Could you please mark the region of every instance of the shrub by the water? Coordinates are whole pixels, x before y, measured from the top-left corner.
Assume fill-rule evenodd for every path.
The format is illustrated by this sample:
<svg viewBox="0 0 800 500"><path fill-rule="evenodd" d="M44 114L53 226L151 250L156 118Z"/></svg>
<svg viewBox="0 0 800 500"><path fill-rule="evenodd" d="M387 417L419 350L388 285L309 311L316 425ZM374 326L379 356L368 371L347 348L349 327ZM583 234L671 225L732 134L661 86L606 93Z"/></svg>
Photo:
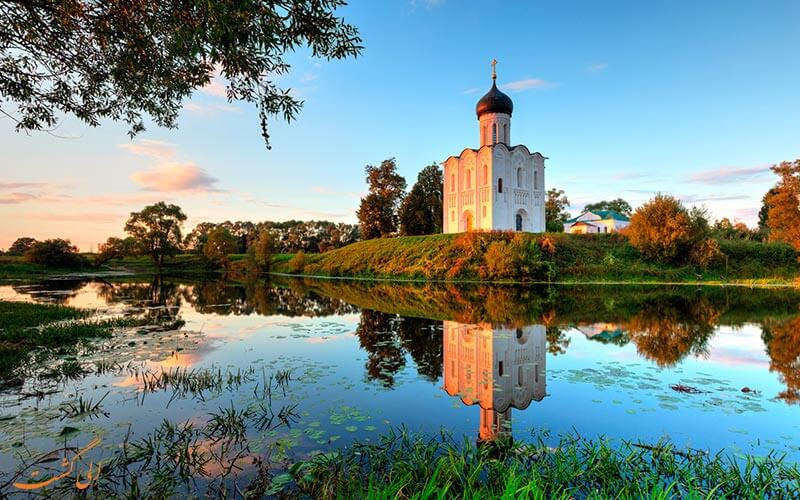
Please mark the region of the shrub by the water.
<svg viewBox="0 0 800 500"><path fill-rule="evenodd" d="M44 241L34 243L25 253L25 260L31 263L43 265L49 267L72 269L79 269L87 264L86 259L78 253L78 249L69 240L61 239L49 239Z"/></svg>
<svg viewBox="0 0 800 500"><path fill-rule="evenodd" d="M301 273L304 271L306 262L306 256L304 252L300 251L291 258L288 263L290 273Z"/></svg>

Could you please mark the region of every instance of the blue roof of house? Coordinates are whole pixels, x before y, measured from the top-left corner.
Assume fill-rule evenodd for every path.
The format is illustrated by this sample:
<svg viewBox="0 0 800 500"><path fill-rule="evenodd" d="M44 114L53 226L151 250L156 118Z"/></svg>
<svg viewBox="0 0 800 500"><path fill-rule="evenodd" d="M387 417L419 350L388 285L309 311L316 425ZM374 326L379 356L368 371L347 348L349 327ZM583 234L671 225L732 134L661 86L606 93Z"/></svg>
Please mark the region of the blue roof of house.
<svg viewBox="0 0 800 500"><path fill-rule="evenodd" d="M574 218L567 220L566 223L573 223L577 222L579 218L587 213L592 213L600 217L600 220L605 220L612 219L622 221L629 222L629 218L613 210L593 210L591 211L584 211L578 216Z"/></svg>

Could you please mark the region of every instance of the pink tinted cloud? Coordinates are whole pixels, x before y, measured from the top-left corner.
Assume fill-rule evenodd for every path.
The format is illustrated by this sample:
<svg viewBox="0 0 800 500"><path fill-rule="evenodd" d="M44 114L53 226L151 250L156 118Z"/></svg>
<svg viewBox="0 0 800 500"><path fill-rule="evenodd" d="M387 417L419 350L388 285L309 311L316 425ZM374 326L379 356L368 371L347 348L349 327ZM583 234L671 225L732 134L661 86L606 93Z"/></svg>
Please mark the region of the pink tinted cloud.
<svg viewBox="0 0 800 500"><path fill-rule="evenodd" d="M12 192L4 195L0 195L0 204L10 205L11 204L18 204L37 199L39 198L38 196L30 193Z"/></svg>
<svg viewBox="0 0 800 500"><path fill-rule="evenodd" d="M769 167L765 166L758 166L760 167L738 168L727 167L699 172L689 177L689 181L715 185L742 182L755 180L769 173Z"/></svg>
<svg viewBox="0 0 800 500"><path fill-rule="evenodd" d="M215 187L218 180L210 175L204 170L192 162L185 163L169 163L155 166L148 170L137 172L131 175L132 180L146 190L164 192L187 191L203 192L218 191Z"/></svg>

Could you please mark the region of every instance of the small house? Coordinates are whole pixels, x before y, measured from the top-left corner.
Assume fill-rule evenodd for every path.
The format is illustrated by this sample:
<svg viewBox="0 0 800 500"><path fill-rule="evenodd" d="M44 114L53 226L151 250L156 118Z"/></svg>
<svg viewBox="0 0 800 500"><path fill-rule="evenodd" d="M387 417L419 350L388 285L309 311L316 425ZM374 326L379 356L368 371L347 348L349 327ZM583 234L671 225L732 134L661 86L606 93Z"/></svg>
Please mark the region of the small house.
<svg viewBox="0 0 800 500"><path fill-rule="evenodd" d="M617 232L626 227L631 223L629 218L613 210L594 210L584 212L578 216L569 220L564 223L564 232L576 234L601 233L610 233Z"/></svg>

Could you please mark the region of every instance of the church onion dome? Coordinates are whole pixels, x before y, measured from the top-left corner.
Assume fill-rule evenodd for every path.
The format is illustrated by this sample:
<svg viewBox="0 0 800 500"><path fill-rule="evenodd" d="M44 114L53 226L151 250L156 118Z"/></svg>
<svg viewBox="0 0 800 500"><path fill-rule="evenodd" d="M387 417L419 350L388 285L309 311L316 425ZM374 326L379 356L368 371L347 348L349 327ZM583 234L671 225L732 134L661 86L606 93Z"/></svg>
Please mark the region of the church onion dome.
<svg viewBox="0 0 800 500"><path fill-rule="evenodd" d="M513 104L511 98L497 88L495 81L493 80L492 88L479 100L476 106L476 113L479 119L483 114L490 113L503 113L511 115L513 111Z"/></svg>

